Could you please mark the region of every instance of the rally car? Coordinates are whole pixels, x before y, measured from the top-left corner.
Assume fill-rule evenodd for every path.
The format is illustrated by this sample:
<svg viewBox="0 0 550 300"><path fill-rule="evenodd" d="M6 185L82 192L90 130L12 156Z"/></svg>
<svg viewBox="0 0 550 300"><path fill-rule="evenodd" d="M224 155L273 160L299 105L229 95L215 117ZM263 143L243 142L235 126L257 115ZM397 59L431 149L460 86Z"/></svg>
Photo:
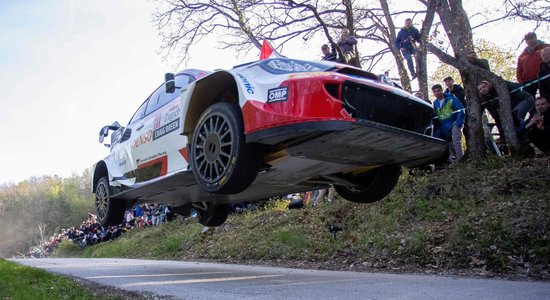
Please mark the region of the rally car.
<svg viewBox="0 0 550 300"><path fill-rule="evenodd" d="M433 111L430 105L405 91L382 81L375 75L352 66L331 62L317 62L283 58L275 58L244 64L231 69L211 72L192 69L165 75L165 82L150 95L137 110L125 127L116 122L101 129L98 140L110 148L110 154L92 166L92 184L98 219L103 224L121 223L125 209L140 203L151 202L171 204L177 211L188 212L192 208L198 211L200 223L209 226L219 226L227 219L230 204L255 201L269 197L324 188L332 185L344 199L363 203L379 201L390 193L399 178L402 166L413 166L432 162L446 153L447 143L431 136ZM110 135L110 143L105 140Z"/></svg>

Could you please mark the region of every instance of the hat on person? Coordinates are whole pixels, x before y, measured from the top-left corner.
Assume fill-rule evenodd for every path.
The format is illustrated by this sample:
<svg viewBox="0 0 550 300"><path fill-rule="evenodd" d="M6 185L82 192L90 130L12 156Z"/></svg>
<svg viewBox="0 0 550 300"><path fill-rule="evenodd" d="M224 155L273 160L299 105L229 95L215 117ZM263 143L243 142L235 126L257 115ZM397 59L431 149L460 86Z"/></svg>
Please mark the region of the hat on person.
<svg viewBox="0 0 550 300"><path fill-rule="evenodd" d="M528 39L535 38L537 37L535 33L533 32L529 32L523 36L525 37L523 38Z"/></svg>
<svg viewBox="0 0 550 300"><path fill-rule="evenodd" d="M449 76L445 78L444 77L443 82L450 80L452 80L454 79L450 76Z"/></svg>

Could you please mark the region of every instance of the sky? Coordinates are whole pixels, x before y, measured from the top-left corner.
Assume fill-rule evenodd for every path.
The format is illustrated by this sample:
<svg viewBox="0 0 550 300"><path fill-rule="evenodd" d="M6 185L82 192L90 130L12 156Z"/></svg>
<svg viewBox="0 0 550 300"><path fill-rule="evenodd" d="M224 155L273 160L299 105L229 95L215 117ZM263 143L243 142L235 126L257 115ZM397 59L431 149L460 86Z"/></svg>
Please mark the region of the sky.
<svg viewBox="0 0 550 300"><path fill-rule="evenodd" d="M95 162L108 155L108 149L97 141L100 128L115 121L124 125L143 101L163 80L165 72L175 72L173 61L165 62L157 53L161 43L151 18L156 6L155 1L139 0L86 0L1 0L0 6L0 127L3 133L0 151L0 183L16 183L33 176L52 175L68 177L74 174L80 175ZM255 59L259 53L249 53L245 58L231 51L217 49L215 37L203 41L191 51L187 67L209 70L220 68L225 69ZM499 25L478 35L515 49L527 29L519 24L509 23L505 25ZM289 57L320 59L319 45L311 42L304 47L287 47L283 54ZM550 40L550 35L546 31L542 36ZM391 66L392 62L380 67L386 69Z"/></svg>
<svg viewBox="0 0 550 300"><path fill-rule="evenodd" d="M12 182L16 183L32 176L57 175L65 177L80 173L108 154L108 149L98 142L98 134L101 127L117 121L124 125L142 102L163 81L164 73L178 71L173 69L172 62L163 62L161 56L157 55L160 43L151 18L155 3L142 0L92 1L76 0L58 1L50 0L4 1L0 2L0 99L0 127L3 131L2 146L0 150L0 183ZM209 70L217 68L229 68L238 62L233 56L210 47L193 52L195 67Z"/></svg>

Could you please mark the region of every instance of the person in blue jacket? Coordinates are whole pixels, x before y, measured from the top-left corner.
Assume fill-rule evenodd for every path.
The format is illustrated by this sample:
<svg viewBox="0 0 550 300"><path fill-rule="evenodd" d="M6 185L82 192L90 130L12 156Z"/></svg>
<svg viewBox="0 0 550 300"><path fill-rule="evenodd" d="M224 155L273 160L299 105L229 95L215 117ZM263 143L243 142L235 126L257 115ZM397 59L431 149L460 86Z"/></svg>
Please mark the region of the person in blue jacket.
<svg viewBox="0 0 550 300"><path fill-rule="evenodd" d="M436 117L434 124L434 136L445 140L449 142L450 158L452 162L460 160L463 154L462 147L462 129L465 115L463 106L456 97L449 93L444 93L441 84L437 84L431 87L433 94L436 99L433 101L433 105Z"/></svg>
<svg viewBox="0 0 550 300"><path fill-rule="evenodd" d="M413 80L417 77L414 66L412 56L415 52L415 43L421 43L420 32L412 24L412 19L409 18L405 20L405 25L398 33L395 43L395 47L400 51L404 58L407 62L408 68L410 72Z"/></svg>

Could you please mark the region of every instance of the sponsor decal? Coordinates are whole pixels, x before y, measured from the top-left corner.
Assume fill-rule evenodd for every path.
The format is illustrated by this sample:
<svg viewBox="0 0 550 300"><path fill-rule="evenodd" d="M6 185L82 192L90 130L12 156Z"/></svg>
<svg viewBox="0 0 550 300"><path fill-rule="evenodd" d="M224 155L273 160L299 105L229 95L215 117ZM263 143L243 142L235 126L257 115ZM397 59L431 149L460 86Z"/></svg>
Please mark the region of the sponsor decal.
<svg viewBox="0 0 550 300"><path fill-rule="evenodd" d="M120 162L117 164L121 167L126 165L127 164L126 160L124 160Z"/></svg>
<svg viewBox="0 0 550 300"><path fill-rule="evenodd" d="M282 101L286 101L288 98L288 87L281 87L279 88L269 89L267 94L267 101L268 103Z"/></svg>
<svg viewBox="0 0 550 300"><path fill-rule="evenodd" d="M306 78L320 76L326 76L331 74L327 72L305 72L303 73L291 74L287 77L290 79L293 79Z"/></svg>
<svg viewBox="0 0 550 300"><path fill-rule="evenodd" d="M161 116L160 114L156 116L155 116L153 128L156 129L160 127L161 121Z"/></svg>
<svg viewBox="0 0 550 300"><path fill-rule="evenodd" d="M352 115L349 113L343 108L340 112L341 115L346 118L352 118Z"/></svg>
<svg viewBox="0 0 550 300"><path fill-rule="evenodd" d="M240 77L241 81L242 80L247 92L250 94L254 94L254 88L249 82L246 78L246 77L239 73L236 74Z"/></svg>
<svg viewBox="0 0 550 300"><path fill-rule="evenodd" d="M134 149L139 147L151 141L153 136L153 131L154 130L150 129L148 131L141 135L135 140L132 146Z"/></svg>
<svg viewBox="0 0 550 300"><path fill-rule="evenodd" d="M161 152L159 152L150 156L147 157L143 159L137 159L136 162L139 166L139 164L143 164L147 162L163 156L165 156L167 155L165 151Z"/></svg>
<svg viewBox="0 0 550 300"><path fill-rule="evenodd" d="M176 119L166 124L155 130L154 129L153 136L153 140L155 140L178 129L179 129L179 118Z"/></svg>
<svg viewBox="0 0 550 300"><path fill-rule="evenodd" d="M161 176L166 175L167 171L167 161L168 163L166 152L161 152L147 158L139 163L135 172L136 176L136 181L141 182Z"/></svg>
<svg viewBox="0 0 550 300"><path fill-rule="evenodd" d="M164 124L168 123L169 122L178 118L181 111L179 107L179 105L175 105L171 107L170 108L164 116L163 123Z"/></svg>

